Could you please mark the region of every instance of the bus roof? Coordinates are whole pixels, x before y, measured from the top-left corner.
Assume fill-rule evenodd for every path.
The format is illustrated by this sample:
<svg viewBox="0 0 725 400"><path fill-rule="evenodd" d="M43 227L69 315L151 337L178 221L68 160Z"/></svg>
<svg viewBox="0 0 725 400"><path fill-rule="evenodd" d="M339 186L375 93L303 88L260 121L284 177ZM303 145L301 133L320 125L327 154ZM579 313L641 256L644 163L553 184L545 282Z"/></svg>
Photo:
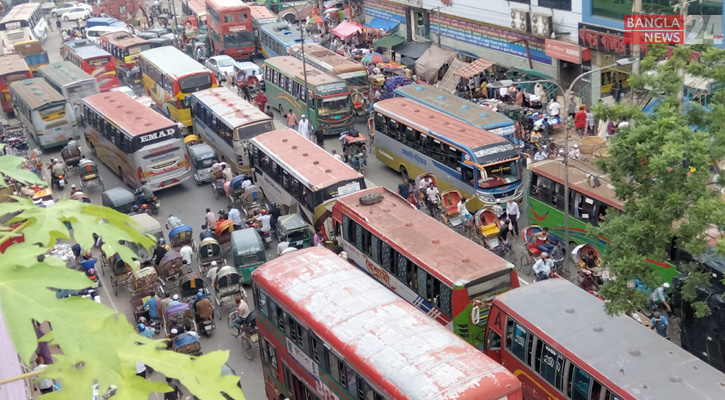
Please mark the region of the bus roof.
<svg viewBox="0 0 725 400"><path fill-rule="evenodd" d="M326 248L312 247L285 255L268 262L253 272L253 280L273 297L284 308L303 321L357 371L373 382L390 397L397 399L466 399L503 398L519 389L521 384L513 374L402 299Z"/></svg>
<svg viewBox="0 0 725 400"><path fill-rule="evenodd" d="M279 41L280 42L288 45L301 42L300 30L295 26L291 26L285 22L275 22L261 25L260 29ZM313 41L309 38L305 38L305 43Z"/></svg>
<svg viewBox="0 0 725 400"><path fill-rule="evenodd" d="M620 199L616 196L615 189L609 176L600 171L594 166L579 160L569 159L569 184L570 188L577 191L599 200L620 210L623 210L623 204ZM537 174L545 177L559 183L564 183L564 174L565 176L564 164L559 160L550 159L531 164L531 170ZM589 180L592 175L596 176L599 180L601 185L597 187L590 186Z"/></svg>
<svg viewBox="0 0 725 400"><path fill-rule="evenodd" d="M130 46L148 44L148 41L144 39L134 35L128 32L120 31L115 32L109 32L101 35L101 40L104 40L122 49L124 49Z"/></svg>
<svg viewBox="0 0 725 400"><path fill-rule="evenodd" d="M305 138L293 130L289 129L281 129L262 134L250 139L258 146L263 149L280 163L297 179L304 184L314 189L321 189L342 181L363 178L361 174L333 156L313 142Z"/></svg>
<svg viewBox="0 0 725 400"><path fill-rule="evenodd" d="M206 13L206 4L205 0L188 0L187 3L188 7L198 16L205 15Z"/></svg>
<svg viewBox="0 0 725 400"><path fill-rule="evenodd" d="M510 142L506 139L482 129L474 127L456 118L444 114L407 98L399 97L379 101L375 103L374 109L383 113L391 113L398 119L416 127L423 132L430 132L440 139L446 138L456 144L474 150L481 147L495 145L506 146L509 154L513 157L518 155Z"/></svg>
<svg viewBox="0 0 725 400"><path fill-rule="evenodd" d="M31 16L35 9L40 7L40 3L26 3L12 6L12 7L8 12L0 21L0 23L15 21L20 20L27 19Z"/></svg>
<svg viewBox="0 0 725 400"><path fill-rule="evenodd" d="M83 101L120 127L124 131L130 135L134 136L160 130L166 128L173 127L177 124L134 99L119 91L110 91L83 98Z"/></svg>
<svg viewBox="0 0 725 400"><path fill-rule="evenodd" d="M59 102L66 102L66 99L41 78L33 78L15 82L10 85L10 89L23 99L28 106L33 110L50 103Z"/></svg>
<svg viewBox="0 0 725 400"><path fill-rule="evenodd" d="M301 60L291 56L279 56L266 59L265 62L279 69L280 70L290 74L301 81L305 81L305 75L303 72L303 64ZM307 83L311 86L315 87L320 85L327 84L341 83L344 84L343 89L348 87L345 81L336 76L320 70L308 63L306 66L306 71Z"/></svg>
<svg viewBox="0 0 725 400"><path fill-rule="evenodd" d="M329 66L328 69L335 74L358 71L365 71L367 73L365 66L355 61L351 60L316 43L305 43L304 47L305 55L311 59L314 59L320 63ZM290 46L290 53L294 55L297 51L301 52L302 44L298 43Z"/></svg>
<svg viewBox="0 0 725 400"><path fill-rule="evenodd" d="M67 47L76 54L80 57L84 59L88 59L96 57L109 57L112 55L106 51L98 45L91 41L87 39L77 39L64 42L63 41L63 45Z"/></svg>
<svg viewBox="0 0 725 400"><path fill-rule="evenodd" d="M234 10L248 9L249 7L248 5L238 0L206 0L207 4L219 9L236 9Z"/></svg>
<svg viewBox="0 0 725 400"><path fill-rule="evenodd" d="M221 87L212 88L193 93L192 96L196 98L201 102L209 106L216 116L221 119L227 125L234 128L251 124L263 121L268 121L272 119L256 106L251 104L226 87L220 86Z"/></svg>
<svg viewBox="0 0 725 400"><path fill-rule="evenodd" d="M451 230L441 223L418 210L400 196L382 187L374 187L338 198L334 208L340 208L345 213L366 221L366 229L395 243L408 254L410 259L418 265L430 266L431 272L448 285L476 283L478 279L509 270L514 267L509 262ZM361 205L360 197L374 193L380 194L384 200L372 205Z"/></svg>
<svg viewBox="0 0 725 400"><path fill-rule="evenodd" d="M251 17L256 20L269 20L280 21L277 15L268 9L264 5L255 3L249 3Z"/></svg>
<svg viewBox="0 0 725 400"><path fill-rule="evenodd" d="M19 72L25 72L29 71L27 64L24 59L20 54L14 53L0 55L0 75L4 76L7 75Z"/></svg>
<svg viewBox="0 0 725 400"><path fill-rule="evenodd" d="M201 64L178 49L173 46L165 46L147 50L140 53L142 57L165 73L178 78L191 73L202 72L212 72Z"/></svg>
<svg viewBox="0 0 725 400"><path fill-rule="evenodd" d="M76 66L72 63L68 61L61 61L39 67L38 71L45 77L50 80L55 82L61 86L71 83L78 82L86 80L95 82L95 78Z"/></svg>
<svg viewBox="0 0 725 400"><path fill-rule="evenodd" d="M607 378L600 382L606 386L616 385L639 399L725 399L725 375L678 346L654 333L627 316L610 316L605 313L603 302L565 279L551 279L518 288L496 296L493 302L522 323L560 352L573 355L570 359L576 364L584 363L590 366L589 372L598 373Z"/></svg>
<svg viewBox="0 0 725 400"><path fill-rule="evenodd" d="M396 95L409 98L420 102L430 107L446 114L460 119L480 129L495 129L514 125L514 121L506 116L496 112L488 108L479 106L475 103L446 92L434 86L426 84L414 84L400 87L395 90Z"/></svg>

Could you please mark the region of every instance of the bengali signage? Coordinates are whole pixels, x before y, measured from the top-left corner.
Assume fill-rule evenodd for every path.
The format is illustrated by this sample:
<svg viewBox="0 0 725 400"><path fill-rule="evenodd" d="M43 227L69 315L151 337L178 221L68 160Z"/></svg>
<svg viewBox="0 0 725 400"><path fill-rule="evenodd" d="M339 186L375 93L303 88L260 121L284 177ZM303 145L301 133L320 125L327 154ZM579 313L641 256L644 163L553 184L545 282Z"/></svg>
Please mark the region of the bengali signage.
<svg viewBox="0 0 725 400"><path fill-rule="evenodd" d="M625 57L631 54L630 46L625 42L624 31L589 24L579 23L579 46L587 48L603 53Z"/></svg>
<svg viewBox="0 0 725 400"><path fill-rule="evenodd" d="M587 60L591 57L584 54L589 53L589 49L583 49L579 46L575 44L549 39L545 39L545 54L553 58L578 64L581 64L582 60Z"/></svg>
<svg viewBox="0 0 725 400"><path fill-rule="evenodd" d="M406 12L405 7L391 2L380 0L366 0L364 3L364 8L365 16L371 18L376 17L402 24L406 24Z"/></svg>

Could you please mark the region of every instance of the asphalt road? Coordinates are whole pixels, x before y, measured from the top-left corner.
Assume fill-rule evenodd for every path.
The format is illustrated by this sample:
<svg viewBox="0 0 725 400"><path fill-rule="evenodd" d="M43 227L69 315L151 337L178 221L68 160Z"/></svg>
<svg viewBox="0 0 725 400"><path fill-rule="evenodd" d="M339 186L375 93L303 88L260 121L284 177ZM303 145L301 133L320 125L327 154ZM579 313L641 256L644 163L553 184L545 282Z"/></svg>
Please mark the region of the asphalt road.
<svg viewBox="0 0 725 400"><path fill-rule="evenodd" d="M185 223L191 225L197 237L207 207L216 210L226 208L226 199L215 200L209 184L198 186L191 180L179 185L156 193L162 204L157 218L163 227L169 214L175 215ZM230 350L229 363L241 377L242 386L247 399L265 399L263 378L258 354L253 361L246 359L242 351L239 339L232 337L226 325L226 315L233 310L225 310L224 320L216 320L217 325L210 338L202 337L202 351L207 353L217 350ZM369 158L365 173L368 180L374 184L395 191L400 181L400 175L374 158ZM121 288L117 296L113 295L108 277L101 277L104 284L100 291L103 303L124 314L133 321L133 315L129 302L131 293L127 288ZM45 44L51 62L62 60L59 54L60 42L59 33L52 20L54 32L50 32L49 37ZM108 169L102 162L98 163L106 189L124 185L119 177ZM90 188L86 192L94 204L101 204L101 188ZM69 183L64 192L55 192L57 197L69 196L69 184L78 184L78 174L72 171L69 175ZM341 151L339 141L335 138L328 138L325 143L327 151L334 149ZM53 149L42 155L46 164L51 156L60 158L60 149ZM367 132L366 121L358 120L355 127L362 132ZM284 126L283 117L275 114L279 126ZM267 253L268 260L273 257L274 243ZM522 255L521 240L517 240L518 255ZM164 379L158 374L152 374L150 378L156 380ZM73 22L63 23L64 28L75 26ZM532 279L522 275L523 284ZM248 298L252 298L251 290L247 289ZM525 220L520 222L521 227L527 226ZM151 398L162 398L162 395L152 395ZM82 139L80 145L87 149ZM192 267L196 271L196 259ZM229 255L227 261L231 262Z"/></svg>

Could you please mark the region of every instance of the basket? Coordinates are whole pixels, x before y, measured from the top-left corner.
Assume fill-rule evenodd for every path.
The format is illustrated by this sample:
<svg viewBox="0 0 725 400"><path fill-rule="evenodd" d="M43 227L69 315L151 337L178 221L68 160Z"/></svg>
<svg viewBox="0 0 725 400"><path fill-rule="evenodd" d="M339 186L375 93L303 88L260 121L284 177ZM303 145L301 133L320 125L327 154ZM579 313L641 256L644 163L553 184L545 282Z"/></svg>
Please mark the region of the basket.
<svg viewBox="0 0 725 400"><path fill-rule="evenodd" d="M579 143L580 147L580 152L583 154L593 154L596 149L605 145L606 139L596 136L591 136L589 137L585 137L581 139Z"/></svg>
<svg viewBox="0 0 725 400"><path fill-rule="evenodd" d="M594 157L598 159L603 158L609 158L611 155L609 151L607 146L603 146L598 148L594 151Z"/></svg>

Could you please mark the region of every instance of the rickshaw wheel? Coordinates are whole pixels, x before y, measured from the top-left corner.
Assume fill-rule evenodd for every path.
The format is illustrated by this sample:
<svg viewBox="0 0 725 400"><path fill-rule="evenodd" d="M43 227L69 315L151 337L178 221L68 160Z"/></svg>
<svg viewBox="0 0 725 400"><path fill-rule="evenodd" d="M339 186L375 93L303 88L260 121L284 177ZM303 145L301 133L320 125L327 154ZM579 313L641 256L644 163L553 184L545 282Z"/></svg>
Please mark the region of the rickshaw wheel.
<svg viewBox="0 0 725 400"><path fill-rule="evenodd" d="M242 336L242 340L241 341L243 350L245 355L249 360L253 360L255 356L254 347L249 336L245 334L245 335Z"/></svg>
<svg viewBox="0 0 725 400"><path fill-rule="evenodd" d="M102 191L105 191L105 186L102 180L102 177L101 179L99 175L99 179L100 185L102 189Z"/></svg>
<svg viewBox="0 0 725 400"><path fill-rule="evenodd" d="M218 191L216 189L215 184L212 184L212 188L214 195L215 200L218 200Z"/></svg>
<svg viewBox="0 0 725 400"><path fill-rule="evenodd" d="M116 296L118 296L118 283L116 281L115 276L112 280L112 285L115 297Z"/></svg>
<svg viewBox="0 0 725 400"><path fill-rule="evenodd" d="M86 188L85 181L83 181L82 178L80 184L83 191L85 191Z"/></svg>

